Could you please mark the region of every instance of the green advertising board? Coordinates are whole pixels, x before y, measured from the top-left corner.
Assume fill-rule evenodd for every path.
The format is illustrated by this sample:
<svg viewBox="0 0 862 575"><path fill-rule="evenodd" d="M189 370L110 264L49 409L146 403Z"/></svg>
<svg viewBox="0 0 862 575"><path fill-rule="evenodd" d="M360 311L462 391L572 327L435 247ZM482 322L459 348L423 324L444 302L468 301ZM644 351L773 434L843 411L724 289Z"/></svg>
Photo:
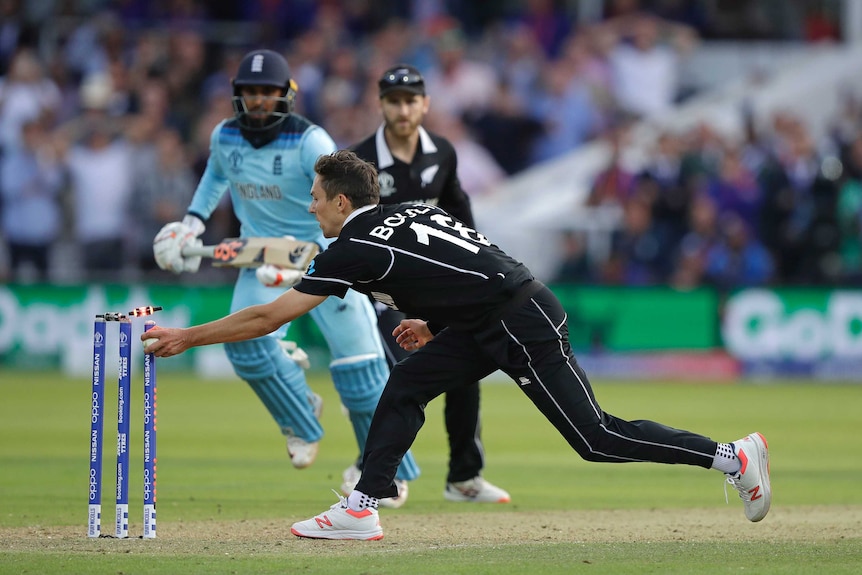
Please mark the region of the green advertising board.
<svg viewBox="0 0 862 575"><path fill-rule="evenodd" d="M183 327L217 319L228 313L233 286L133 285L92 284L59 286L47 285L0 285L0 365L24 369L60 369L84 376L90 369L94 315L111 311L126 312L138 306L155 305L165 308L151 318L161 325ZM193 369L199 372L217 374L232 373L220 346L207 346L160 362L160 369L176 370ZM310 318L302 317L291 326L289 337L305 347L317 365L328 365L328 353L323 340ZM132 319L134 338L143 330L144 319ZM109 363L111 356L116 327L109 323Z"/></svg>
<svg viewBox="0 0 862 575"><path fill-rule="evenodd" d="M856 360L862 359L862 292L855 290L794 289L762 290L748 289L734 294L726 302L722 328L723 344L733 356L747 361L814 363L825 359Z"/></svg>
<svg viewBox="0 0 862 575"><path fill-rule="evenodd" d="M222 288L167 286L86 285L66 286L32 285L32 286L0 286L0 360L4 365L25 368L39 367L48 368L66 367L78 372L88 365L92 351L93 320L96 314L113 311L125 313L136 307L144 305L162 305L165 309L152 318L166 325L186 325L217 318L227 310L229 292ZM193 354L172 363L178 367L190 367L193 360ZM138 334L143 328L143 319L135 319L132 324Z"/></svg>
<svg viewBox="0 0 862 575"><path fill-rule="evenodd" d="M756 372L823 373L826 368L842 373L858 373L862 358L862 292L855 290L795 289L746 289L733 294L724 302L710 289L680 291L664 288L579 287L581 286L551 286L567 311L571 342L577 354L600 352L618 354L725 350ZM158 305L164 308L153 319L165 326L187 326L219 318L228 313L233 286L139 285L38 285L0 285L0 366L27 369L60 369L85 376L91 368L93 319L96 314L111 311L125 312L141 305ZM232 371L220 345L198 348L161 362L161 369L192 369L203 375L223 375ZM325 368L329 362L329 353L323 338L309 316L295 320L287 336L308 351L314 369ZM138 335L143 328L143 319L134 319L132 331Z"/></svg>
<svg viewBox="0 0 862 575"><path fill-rule="evenodd" d="M571 342L575 349L600 350L616 352L713 349L719 345L718 297L714 291L706 289L680 291L662 287L635 288L615 287L584 287L568 286L551 286L567 311Z"/></svg>

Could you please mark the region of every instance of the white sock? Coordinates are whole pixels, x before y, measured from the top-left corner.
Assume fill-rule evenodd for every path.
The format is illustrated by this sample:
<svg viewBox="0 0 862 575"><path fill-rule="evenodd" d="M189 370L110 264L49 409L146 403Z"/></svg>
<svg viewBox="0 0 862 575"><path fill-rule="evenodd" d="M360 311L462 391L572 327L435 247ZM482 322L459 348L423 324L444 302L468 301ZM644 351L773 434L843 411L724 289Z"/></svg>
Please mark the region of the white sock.
<svg viewBox="0 0 862 575"><path fill-rule="evenodd" d="M349 508L355 511L361 511L367 508L371 508L378 509L378 499L367 495L354 489L349 496L347 502Z"/></svg>
<svg viewBox="0 0 862 575"><path fill-rule="evenodd" d="M740 470L741 464L732 445L728 443L718 443L717 450L711 467L727 474L732 474L736 473Z"/></svg>

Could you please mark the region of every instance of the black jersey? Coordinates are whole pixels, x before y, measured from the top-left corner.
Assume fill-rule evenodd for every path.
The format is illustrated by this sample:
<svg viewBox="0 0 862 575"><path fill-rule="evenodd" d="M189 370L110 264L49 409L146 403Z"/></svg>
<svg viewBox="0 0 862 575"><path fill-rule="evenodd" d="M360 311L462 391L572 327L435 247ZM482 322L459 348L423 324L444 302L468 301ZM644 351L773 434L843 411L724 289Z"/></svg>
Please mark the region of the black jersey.
<svg viewBox="0 0 862 575"><path fill-rule="evenodd" d="M457 156L451 143L444 138L419 127L419 145L412 162L408 164L394 157L389 149L381 126L376 133L356 145L353 150L360 158L374 164L378 171L381 204L410 203L418 202L433 205L437 205L469 226L474 227L474 223L469 198L462 189L457 174Z"/></svg>
<svg viewBox="0 0 862 575"><path fill-rule="evenodd" d="M529 270L490 242L483 236L439 208L425 204L399 204L361 208L348 219L337 239L314 259L307 273L293 289L310 294L343 297L348 288L370 295L376 300L411 316L456 329L472 329L500 315L521 287L533 279Z"/></svg>

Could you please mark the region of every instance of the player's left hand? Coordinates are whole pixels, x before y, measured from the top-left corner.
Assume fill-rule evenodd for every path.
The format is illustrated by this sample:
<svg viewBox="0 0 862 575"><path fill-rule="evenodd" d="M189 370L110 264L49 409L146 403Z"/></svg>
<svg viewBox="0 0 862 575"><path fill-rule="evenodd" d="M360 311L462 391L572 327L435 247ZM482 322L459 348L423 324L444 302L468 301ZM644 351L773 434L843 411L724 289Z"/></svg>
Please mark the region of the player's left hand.
<svg viewBox="0 0 862 575"><path fill-rule="evenodd" d="M425 321L416 319L405 319L393 330L392 335L396 338L396 342L405 350L412 351L419 349L432 340L434 336L429 330Z"/></svg>
<svg viewBox="0 0 862 575"><path fill-rule="evenodd" d="M259 282L265 286L287 288L299 283L304 273L303 271L285 268L271 264L264 264L257 268L255 274Z"/></svg>

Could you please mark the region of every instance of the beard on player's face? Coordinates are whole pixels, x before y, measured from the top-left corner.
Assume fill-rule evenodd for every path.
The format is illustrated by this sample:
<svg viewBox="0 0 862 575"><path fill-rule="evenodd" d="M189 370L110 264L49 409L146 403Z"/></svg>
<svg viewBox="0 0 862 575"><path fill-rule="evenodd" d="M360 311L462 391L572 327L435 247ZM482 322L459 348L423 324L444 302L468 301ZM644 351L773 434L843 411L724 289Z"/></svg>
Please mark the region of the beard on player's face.
<svg viewBox="0 0 862 575"><path fill-rule="evenodd" d="M285 93L281 88L269 86L250 86L241 86L239 93L245 123L252 128L264 128L276 122L273 114L282 109L286 109L286 106L282 104Z"/></svg>
<svg viewBox="0 0 862 575"><path fill-rule="evenodd" d="M425 115L422 106L410 105L408 106L387 106L384 110L384 120L388 131L393 134L399 137L406 137L411 135L416 132L423 121Z"/></svg>
<svg viewBox="0 0 862 575"><path fill-rule="evenodd" d="M396 92L381 99L381 107L387 131L398 137L407 137L416 132L424 120L427 109L426 100L423 96L400 92Z"/></svg>
<svg viewBox="0 0 862 575"><path fill-rule="evenodd" d="M417 118L407 117L399 116L391 119L387 119L386 124L387 129L393 134L400 137L405 137L415 133L422 122L422 115Z"/></svg>
<svg viewBox="0 0 862 575"><path fill-rule="evenodd" d="M277 105L275 99L252 101L250 106L248 101L246 101L246 120L251 126L263 127L271 123L272 112L274 111Z"/></svg>

